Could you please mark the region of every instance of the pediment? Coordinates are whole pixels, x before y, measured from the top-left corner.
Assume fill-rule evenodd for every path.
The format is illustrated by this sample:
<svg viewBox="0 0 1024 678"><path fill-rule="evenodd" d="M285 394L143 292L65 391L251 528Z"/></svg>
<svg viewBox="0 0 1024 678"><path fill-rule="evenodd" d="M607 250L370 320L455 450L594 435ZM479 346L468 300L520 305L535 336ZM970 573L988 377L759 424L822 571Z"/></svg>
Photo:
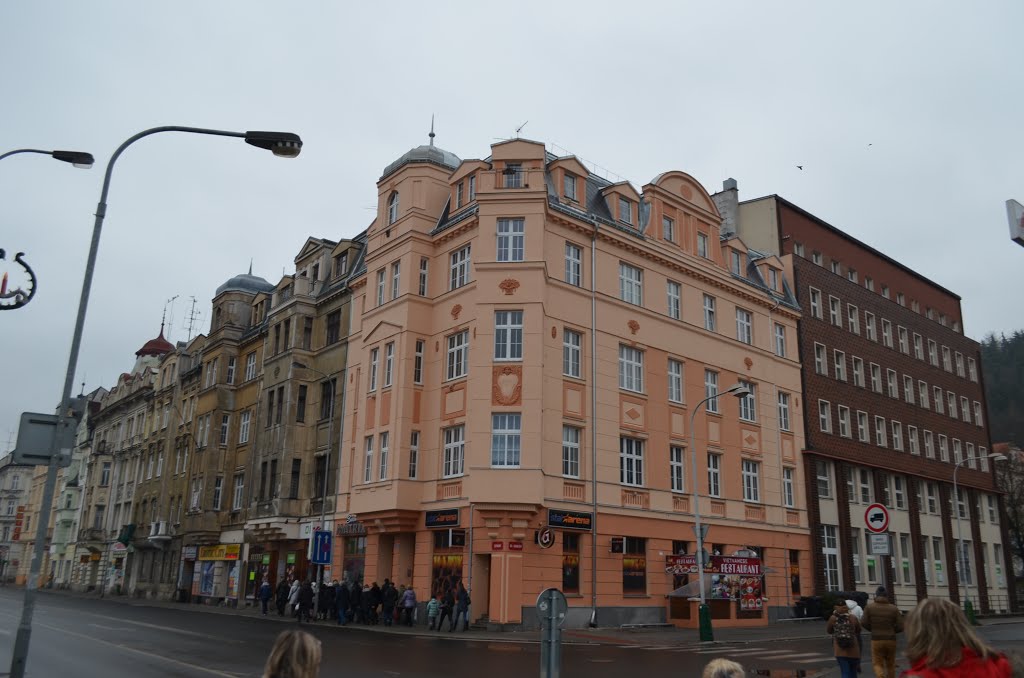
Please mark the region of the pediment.
<svg viewBox="0 0 1024 678"><path fill-rule="evenodd" d="M388 321L379 321L368 333L364 334L363 341L364 344L371 343L393 336L403 331L403 327Z"/></svg>

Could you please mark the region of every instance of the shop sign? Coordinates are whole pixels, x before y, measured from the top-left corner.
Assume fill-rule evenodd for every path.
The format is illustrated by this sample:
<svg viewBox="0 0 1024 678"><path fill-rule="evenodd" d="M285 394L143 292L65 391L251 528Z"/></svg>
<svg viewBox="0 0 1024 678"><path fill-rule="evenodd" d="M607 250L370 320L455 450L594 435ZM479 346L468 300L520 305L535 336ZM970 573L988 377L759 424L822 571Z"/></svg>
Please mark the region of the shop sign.
<svg viewBox="0 0 1024 678"><path fill-rule="evenodd" d="M288 552L286 556L286 564L290 565L294 565L296 562L296 552Z"/></svg>
<svg viewBox="0 0 1024 678"><path fill-rule="evenodd" d="M270 554L263 554L261 560L261 564L264 565L270 565L271 561L271 557Z"/></svg>
<svg viewBox="0 0 1024 678"><path fill-rule="evenodd" d="M110 548L117 557L123 556L127 551L127 546L120 542L114 542Z"/></svg>
<svg viewBox="0 0 1024 678"><path fill-rule="evenodd" d="M203 546L199 548L197 559L201 561L234 560L238 560L240 555L241 548L240 544L221 544L212 546Z"/></svg>
<svg viewBox="0 0 1024 678"><path fill-rule="evenodd" d="M430 528L440 528L455 527L459 526L460 520L460 512L457 507L452 509L445 509L425 512L425 527Z"/></svg>
<svg viewBox="0 0 1024 678"><path fill-rule="evenodd" d="M548 509L548 525L557 528L590 531L592 528L593 513L561 510L553 509Z"/></svg>
<svg viewBox="0 0 1024 678"><path fill-rule="evenodd" d="M366 535L366 529L364 524L358 520L356 514L348 514L344 523L336 527L336 536L361 536Z"/></svg>
<svg viewBox="0 0 1024 678"><path fill-rule="evenodd" d="M491 547L492 551L502 551L504 548L504 541L491 541Z"/></svg>
<svg viewBox="0 0 1024 678"><path fill-rule="evenodd" d="M752 577L763 576L762 561L758 558L729 556L711 556L705 567L705 574L738 575ZM676 575L694 574L698 573L696 555L668 555L666 559L666 572Z"/></svg>
<svg viewBox="0 0 1024 678"><path fill-rule="evenodd" d="M185 546L182 550L182 558L185 560L196 560L197 556L198 550L197 546Z"/></svg>
<svg viewBox="0 0 1024 678"><path fill-rule="evenodd" d="M510 541L508 544L508 551L523 551L523 543L519 541Z"/></svg>

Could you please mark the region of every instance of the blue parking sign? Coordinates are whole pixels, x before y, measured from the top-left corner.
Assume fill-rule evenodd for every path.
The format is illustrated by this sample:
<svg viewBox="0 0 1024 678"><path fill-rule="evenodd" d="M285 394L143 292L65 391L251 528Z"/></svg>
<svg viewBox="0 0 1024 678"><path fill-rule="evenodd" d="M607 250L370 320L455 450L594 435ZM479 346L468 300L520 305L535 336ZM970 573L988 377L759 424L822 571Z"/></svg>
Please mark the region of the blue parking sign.
<svg viewBox="0 0 1024 678"><path fill-rule="evenodd" d="M311 556L311 563L319 565L330 565L332 558L332 533L328 530L318 530L313 533L313 546Z"/></svg>

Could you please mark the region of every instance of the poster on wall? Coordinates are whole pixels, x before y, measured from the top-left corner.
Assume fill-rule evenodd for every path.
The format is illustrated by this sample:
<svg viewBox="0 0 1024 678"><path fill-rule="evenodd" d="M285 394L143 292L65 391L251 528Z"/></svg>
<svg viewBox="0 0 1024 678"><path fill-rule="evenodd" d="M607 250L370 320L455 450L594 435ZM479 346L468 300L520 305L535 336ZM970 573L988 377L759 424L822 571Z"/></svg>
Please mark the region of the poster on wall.
<svg viewBox="0 0 1024 678"><path fill-rule="evenodd" d="M237 562L232 563L229 572L228 577L226 597L234 599L237 599L238 595L238 587L239 563Z"/></svg>
<svg viewBox="0 0 1024 678"><path fill-rule="evenodd" d="M432 565L432 571L431 594L440 596L450 589L455 593L462 578L463 564L463 554L438 554L433 556Z"/></svg>
<svg viewBox="0 0 1024 678"><path fill-rule="evenodd" d="M215 561L201 561L199 590L197 594L209 596L213 595L214 585L214 570L216 563Z"/></svg>
<svg viewBox="0 0 1024 678"><path fill-rule="evenodd" d="M757 611L763 608L762 581L761 577L739 577L740 603L740 609L746 611Z"/></svg>

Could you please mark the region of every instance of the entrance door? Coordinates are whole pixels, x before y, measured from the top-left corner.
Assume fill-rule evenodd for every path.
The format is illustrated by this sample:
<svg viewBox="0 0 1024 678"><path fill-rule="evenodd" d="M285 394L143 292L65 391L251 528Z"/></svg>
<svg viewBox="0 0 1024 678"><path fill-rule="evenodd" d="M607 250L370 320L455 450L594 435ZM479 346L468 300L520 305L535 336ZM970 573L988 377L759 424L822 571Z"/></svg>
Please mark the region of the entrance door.
<svg viewBox="0 0 1024 678"><path fill-rule="evenodd" d="M470 594L472 603L470 612L473 621L489 620L489 598L491 558L491 554L474 554L472 578L470 583L471 589Z"/></svg>

